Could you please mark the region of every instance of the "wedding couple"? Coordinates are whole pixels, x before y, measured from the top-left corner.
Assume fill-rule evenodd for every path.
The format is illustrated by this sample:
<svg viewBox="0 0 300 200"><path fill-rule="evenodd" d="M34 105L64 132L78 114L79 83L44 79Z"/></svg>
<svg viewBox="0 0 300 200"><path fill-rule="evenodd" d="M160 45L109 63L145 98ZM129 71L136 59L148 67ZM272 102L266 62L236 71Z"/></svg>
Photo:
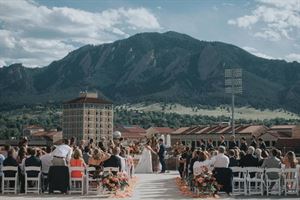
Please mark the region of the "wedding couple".
<svg viewBox="0 0 300 200"><path fill-rule="evenodd" d="M152 164L152 157L151 153L157 154L159 158L159 161L161 165L161 172L159 173L165 173L166 168L165 159L165 153L166 149L164 144L163 143L163 139L159 139L159 148L158 152L156 152L152 149L150 145L150 141L149 141L145 144L144 149L135 170L136 173L153 173Z"/></svg>

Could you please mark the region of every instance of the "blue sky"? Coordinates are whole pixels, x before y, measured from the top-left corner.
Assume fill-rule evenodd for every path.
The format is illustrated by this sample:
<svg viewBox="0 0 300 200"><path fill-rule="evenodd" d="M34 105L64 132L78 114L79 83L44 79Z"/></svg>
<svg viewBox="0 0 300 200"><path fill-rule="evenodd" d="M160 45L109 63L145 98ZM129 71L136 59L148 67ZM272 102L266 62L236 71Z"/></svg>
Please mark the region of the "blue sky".
<svg viewBox="0 0 300 200"><path fill-rule="evenodd" d="M236 45L258 56L267 58L282 59L300 62L300 0L255 0L251 1L241 0L140 0L110 0L47 0L0 0L0 66L20 62L29 67L45 66L54 60L62 58L69 52L86 44L100 44L126 38L136 33L153 31L162 32L172 30L190 35L200 40L215 41L220 41Z"/></svg>

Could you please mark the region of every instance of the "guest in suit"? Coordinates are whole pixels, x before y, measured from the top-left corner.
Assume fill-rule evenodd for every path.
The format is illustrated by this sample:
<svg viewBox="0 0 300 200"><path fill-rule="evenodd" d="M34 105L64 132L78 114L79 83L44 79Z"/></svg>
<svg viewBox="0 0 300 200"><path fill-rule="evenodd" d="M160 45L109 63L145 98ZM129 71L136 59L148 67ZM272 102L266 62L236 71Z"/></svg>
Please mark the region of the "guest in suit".
<svg viewBox="0 0 300 200"><path fill-rule="evenodd" d="M3 166L19 166L17 160L15 159L16 155L16 153L14 149L12 148L10 148L7 152L7 157L3 162ZM12 177L16 174L14 172L8 171L6 173L5 171L5 176L8 177ZM20 169L19 170L20 172Z"/></svg>
<svg viewBox="0 0 300 200"><path fill-rule="evenodd" d="M32 148L28 148L28 150L27 150L29 155L31 156L25 159L25 167L35 166L36 167L42 167L42 163L40 159L37 157L36 156L36 149ZM36 177L38 174L38 172L32 172L30 171L27 173L28 177Z"/></svg>
<svg viewBox="0 0 300 200"><path fill-rule="evenodd" d="M253 134L252 139L250 146L254 147L255 150L257 147L257 143L256 138Z"/></svg>
<svg viewBox="0 0 300 200"><path fill-rule="evenodd" d="M261 150L266 150L266 145L263 139L261 138L260 137L258 141L259 147Z"/></svg>
<svg viewBox="0 0 300 200"><path fill-rule="evenodd" d="M165 155L166 149L164 144L163 143L163 139L159 139L159 149L158 154L160 163L161 163L162 168L160 173L165 173L166 169L165 159Z"/></svg>
<svg viewBox="0 0 300 200"><path fill-rule="evenodd" d="M281 166L281 161L280 159L276 157L278 153L277 149L272 149L271 154L269 157L270 158L265 159L262 165L262 168L279 168L280 170ZM271 172L267 173L267 174L270 179L277 179L279 178L279 174L275 172ZM274 181L270 186L270 190L272 189L275 184Z"/></svg>
<svg viewBox="0 0 300 200"><path fill-rule="evenodd" d="M258 165L258 158L254 155L255 151L254 147L252 146L251 145L248 149L247 155L245 155L242 159L241 157L240 166L243 167L257 167Z"/></svg>
<svg viewBox="0 0 300 200"><path fill-rule="evenodd" d="M281 163L280 159L277 158L278 151L276 150L278 149L272 149L271 154L269 157L270 158L265 159L262 165L262 168L281 168ZM278 174L276 173L272 173L268 174L269 178L273 179L277 179L278 178Z"/></svg>
<svg viewBox="0 0 300 200"><path fill-rule="evenodd" d="M105 161L104 160L103 167L118 167L119 169L120 172L122 167L121 165L121 161L120 158L119 158L116 156L120 154L120 148L118 147L114 147L112 151L113 155L109 156L111 157Z"/></svg>
<svg viewBox="0 0 300 200"><path fill-rule="evenodd" d="M207 150L206 149L205 141L202 139L200 141L200 146L202 150L203 151Z"/></svg>
<svg viewBox="0 0 300 200"><path fill-rule="evenodd" d="M21 185L21 191L19 192L23 193L25 192L24 187L24 176L21 175L21 170L19 165L16 159L17 156L14 148L10 148L7 152L7 157L3 162L3 166L17 166L18 168L18 175ZM7 172L2 172L4 173L6 177L13 177L15 176L15 172L11 171L5 171ZM15 183L12 181L9 182L10 186L11 186Z"/></svg>
<svg viewBox="0 0 300 200"><path fill-rule="evenodd" d="M248 149L247 143L245 138L243 137L242 137L240 142L241 142L240 146L240 150L246 152Z"/></svg>
<svg viewBox="0 0 300 200"><path fill-rule="evenodd" d="M235 136L233 135L231 135L229 143L229 149L236 149L234 148L238 147L237 143L235 139Z"/></svg>
<svg viewBox="0 0 300 200"><path fill-rule="evenodd" d="M230 149L228 153L229 159L229 167L235 167L239 165L239 163L235 156L235 151L232 149Z"/></svg>

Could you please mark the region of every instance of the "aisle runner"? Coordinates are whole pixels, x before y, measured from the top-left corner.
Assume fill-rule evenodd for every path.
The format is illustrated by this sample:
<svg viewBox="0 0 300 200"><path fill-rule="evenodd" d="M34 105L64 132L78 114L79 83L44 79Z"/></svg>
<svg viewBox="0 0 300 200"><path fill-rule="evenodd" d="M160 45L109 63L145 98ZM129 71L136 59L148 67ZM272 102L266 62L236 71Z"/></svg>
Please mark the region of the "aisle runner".
<svg viewBox="0 0 300 200"><path fill-rule="evenodd" d="M175 180L177 186L183 196L185 196L193 198L199 198L214 199L218 199L219 197L218 195L214 195L214 197L208 195L200 194L198 195L192 192L188 186L180 177L176 177Z"/></svg>
<svg viewBox="0 0 300 200"><path fill-rule="evenodd" d="M132 197L135 187L137 183L138 179L137 177L134 177L129 180L129 185L130 186L126 187L124 191L116 191L118 192L110 197L112 198L123 198Z"/></svg>

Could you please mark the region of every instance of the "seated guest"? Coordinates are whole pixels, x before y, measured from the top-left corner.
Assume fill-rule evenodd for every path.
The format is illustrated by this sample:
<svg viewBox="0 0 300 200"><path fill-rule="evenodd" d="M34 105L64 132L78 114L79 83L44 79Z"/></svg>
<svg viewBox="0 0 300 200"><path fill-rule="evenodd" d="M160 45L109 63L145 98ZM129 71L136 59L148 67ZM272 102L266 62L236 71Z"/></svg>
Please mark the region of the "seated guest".
<svg viewBox="0 0 300 200"><path fill-rule="evenodd" d="M7 144L3 146L5 147L4 148L2 154L6 159L8 155L8 152L11 148L11 146Z"/></svg>
<svg viewBox="0 0 300 200"><path fill-rule="evenodd" d="M201 174L202 170L202 168L203 166L208 167L210 167L211 163L211 160L208 160L208 158L205 152L201 151L199 152L198 161L196 161L193 165L193 175L196 176L200 174Z"/></svg>
<svg viewBox="0 0 300 200"><path fill-rule="evenodd" d="M206 151L206 147L205 142L202 138L200 141L200 146L202 151Z"/></svg>
<svg viewBox="0 0 300 200"><path fill-rule="evenodd" d="M53 158L51 154L51 147L49 146L47 146L45 150L45 154L40 157L40 158L42 165L43 184L43 188L42 186L43 191L46 191L48 188L48 177L47 179L48 175L50 166L52 166L52 158Z"/></svg>
<svg viewBox="0 0 300 200"><path fill-rule="evenodd" d="M250 146L254 147L255 150L257 147L257 143L256 138L253 134Z"/></svg>
<svg viewBox="0 0 300 200"><path fill-rule="evenodd" d="M15 160L16 154L16 153L14 149L15 148L10 148L7 153L7 157L3 162L3 166L19 166L19 165L16 159ZM5 171L5 176L8 177L12 177L16 174L14 172L8 171L6 173ZM20 169L19 170L20 172Z"/></svg>
<svg viewBox="0 0 300 200"><path fill-rule="evenodd" d="M209 139L207 145L206 149L209 150L215 149L214 148L214 147L212 139Z"/></svg>
<svg viewBox="0 0 300 200"><path fill-rule="evenodd" d="M230 137L229 145L229 149L236 149L234 148L238 147L237 143L235 139L235 137L236 136L232 135Z"/></svg>
<svg viewBox="0 0 300 200"><path fill-rule="evenodd" d="M53 158L52 162L53 166L68 166L68 164L71 158L73 149L69 146L69 140L67 139L63 139L63 143L55 148L56 149L52 152Z"/></svg>
<svg viewBox="0 0 300 200"><path fill-rule="evenodd" d="M263 139L261 138L259 138L258 141L259 148L262 150L266 150L266 145Z"/></svg>
<svg viewBox="0 0 300 200"><path fill-rule="evenodd" d="M86 167L86 165L83 159L82 158L82 154L80 149L79 148L75 148L74 153L73 151L73 156L70 161L70 167ZM83 176L83 172L79 171L72 171L71 173L71 177L74 178L81 178Z"/></svg>
<svg viewBox="0 0 300 200"><path fill-rule="evenodd" d="M280 159L279 159L276 157L278 152L277 149L272 149L271 154L269 157L270 158L265 159L262 165L262 168L281 168L281 163ZM274 172L271 172L267 174L270 179L277 179L279 178L279 174ZM274 185L273 183L270 187L271 190Z"/></svg>
<svg viewBox="0 0 300 200"><path fill-rule="evenodd" d="M85 146L83 150L83 160L84 160L87 165L88 163L91 155L90 154L90 150L89 146Z"/></svg>
<svg viewBox="0 0 300 200"><path fill-rule="evenodd" d="M282 163L283 161L282 151L278 149L276 149L277 151L277 156L276 156Z"/></svg>
<svg viewBox="0 0 300 200"><path fill-rule="evenodd" d="M212 161L215 168L228 168L229 164L229 159L225 154L225 148L224 146L220 146L218 149L218 154L215 156L214 157Z"/></svg>
<svg viewBox="0 0 300 200"><path fill-rule="evenodd" d="M32 166L37 167L42 167L42 165L41 160L37 157L36 156L36 150L33 148L28 148L28 151L27 149L29 156L29 157L25 159L25 168L28 167ZM37 176L39 172L33 172L29 171L28 173L27 171L27 176L30 177L35 177Z"/></svg>
<svg viewBox="0 0 300 200"><path fill-rule="evenodd" d="M240 150L246 152L248 149L247 143L245 138L243 137L242 136L240 143L241 143L240 146Z"/></svg>
<svg viewBox="0 0 300 200"><path fill-rule="evenodd" d="M246 155L242 158L241 158L240 162L240 166L243 167L257 167L258 165L258 159L254 154L255 150L253 146L249 146L248 148L247 155Z"/></svg>
<svg viewBox="0 0 300 200"><path fill-rule="evenodd" d="M238 161L235 156L235 151L232 149L230 149L228 153L229 159L229 167L235 167L239 165Z"/></svg>
<svg viewBox="0 0 300 200"><path fill-rule="evenodd" d="M230 160L229 159L225 154L225 148L224 146L220 146L218 150L218 155L214 157L213 163L214 167L213 174L219 184L222 185L221 190L221 191L225 191L228 195L232 190L232 172L230 168L228 168Z"/></svg>
<svg viewBox="0 0 300 200"><path fill-rule="evenodd" d="M258 166L261 166L264 160L261 155L262 154L262 150L258 148L255 150L255 155L258 159Z"/></svg>
<svg viewBox="0 0 300 200"><path fill-rule="evenodd" d="M290 151L288 152L287 152L283 160L283 164L285 165L285 168L296 168L296 167L298 163L298 161L296 157L294 152Z"/></svg>
<svg viewBox="0 0 300 200"><path fill-rule="evenodd" d="M121 161L119 157L117 155L119 154L120 150L118 147L114 147L112 151L113 155L109 156L111 157L105 161L104 160L103 167L115 167L119 168L119 170L120 172L122 168L121 163Z"/></svg>
<svg viewBox="0 0 300 200"><path fill-rule="evenodd" d="M221 134L220 139L221 140L219 146L223 146L226 147L227 145L225 141L225 137L222 135Z"/></svg>
<svg viewBox="0 0 300 200"><path fill-rule="evenodd" d="M93 152L89 159L88 160L88 165L92 167L99 167L102 163L103 165L103 162L110 158L111 155L107 153L106 153L101 150L97 148L94 148Z"/></svg>

